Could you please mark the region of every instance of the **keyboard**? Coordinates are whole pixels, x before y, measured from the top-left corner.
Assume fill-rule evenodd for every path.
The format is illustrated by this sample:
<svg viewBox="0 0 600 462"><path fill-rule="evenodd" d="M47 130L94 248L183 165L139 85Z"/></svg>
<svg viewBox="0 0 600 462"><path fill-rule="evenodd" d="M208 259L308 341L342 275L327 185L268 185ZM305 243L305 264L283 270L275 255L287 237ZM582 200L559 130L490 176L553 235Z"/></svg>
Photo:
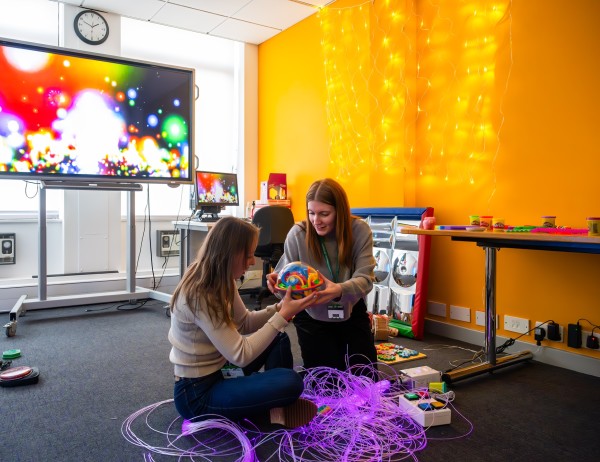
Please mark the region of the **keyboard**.
<svg viewBox="0 0 600 462"><path fill-rule="evenodd" d="M218 216L205 216L197 218L196 219L197 221L202 222L215 222L217 221L222 217Z"/></svg>

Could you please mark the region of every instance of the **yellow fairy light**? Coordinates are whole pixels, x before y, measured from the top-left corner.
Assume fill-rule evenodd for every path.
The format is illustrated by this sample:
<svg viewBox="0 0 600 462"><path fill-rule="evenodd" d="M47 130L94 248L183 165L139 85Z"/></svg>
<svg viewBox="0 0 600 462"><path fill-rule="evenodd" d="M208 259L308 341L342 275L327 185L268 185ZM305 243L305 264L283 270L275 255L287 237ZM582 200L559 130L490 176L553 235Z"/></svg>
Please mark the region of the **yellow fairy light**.
<svg viewBox="0 0 600 462"><path fill-rule="evenodd" d="M363 7L325 8L319 13L324 37L322 50L328 61L325 68L327 87L327 116L332 138L331 155L339 175L350 175L366 160L373 169L402 169L404 160L412 157L419 175L445 175L446 181L474 181L477 163L488 161L495 141L491 118L494 105L490 93L497 84L494 80L497 43L498 23L511 0L464 0L463 4L470 10L456 9L439 2L434 7L428 3L417 13L412 2L388 2L365 2ZM417 25L415 42L408 32L411 26ZM437 162L432 168L421 168L421 160L426 163ZM416 127L417 141L411 139L412 127ZM443 104L452 99L457 102L453 105ZM411 113L416 113L416 120L409 119ZM505 5L499 9L495 2L501 2ZM418 152L430 151L429 157ZM411 71L413 57L415 71ZM425 136L418 136L424 129Z"/></svg>

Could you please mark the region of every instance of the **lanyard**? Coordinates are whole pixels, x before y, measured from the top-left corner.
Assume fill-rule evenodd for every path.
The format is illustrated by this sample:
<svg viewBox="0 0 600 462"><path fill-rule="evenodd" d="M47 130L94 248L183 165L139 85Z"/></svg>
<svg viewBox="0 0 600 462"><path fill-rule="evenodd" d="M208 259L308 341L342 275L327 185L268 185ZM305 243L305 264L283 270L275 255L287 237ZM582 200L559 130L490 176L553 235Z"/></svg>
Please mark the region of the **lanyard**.
<svg viewBox="0 0 600 462"><path fill-rule="evenodd" d="M339 259L336 259L336 272L334 273L332 269L327 250L324 243L324 239L319 239L327 267L331 274L333 279L334 280L332 281L337 283L337 280L339 276Z"/></svg>

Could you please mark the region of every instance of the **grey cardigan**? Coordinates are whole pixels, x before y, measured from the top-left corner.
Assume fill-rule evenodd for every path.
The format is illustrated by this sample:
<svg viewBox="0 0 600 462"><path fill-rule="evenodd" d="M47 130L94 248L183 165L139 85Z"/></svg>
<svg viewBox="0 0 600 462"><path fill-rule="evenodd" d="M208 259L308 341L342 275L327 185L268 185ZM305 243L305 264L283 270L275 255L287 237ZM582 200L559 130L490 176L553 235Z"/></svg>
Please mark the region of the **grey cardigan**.
<svg viewBox="0 0 600 462"><path fill-rule="evenodd" d="M328 314L327 304L317 305L305 310L313 319L331 322L338 322L346 320L350 317L352 307L360 298L364 298L372 289L374 278L374 270L376 263L373 253L373 240L371 230L367 223L355 217L352 222L353 243L352 254L352 268L340 266L337 281L342 287L342 296L339 303L343 305L344 315L341 319L329 319ZM318 262L309 252L306 243L306 231L303 223L296 223L287 235L284 246L284 253L274 271L279 272L285 265L291 262L300 261L313 267L330 280L335 280L325 261ZM327 236L325 240L325 245L332 267L335 268L338 251L335 236Z"/></svg>

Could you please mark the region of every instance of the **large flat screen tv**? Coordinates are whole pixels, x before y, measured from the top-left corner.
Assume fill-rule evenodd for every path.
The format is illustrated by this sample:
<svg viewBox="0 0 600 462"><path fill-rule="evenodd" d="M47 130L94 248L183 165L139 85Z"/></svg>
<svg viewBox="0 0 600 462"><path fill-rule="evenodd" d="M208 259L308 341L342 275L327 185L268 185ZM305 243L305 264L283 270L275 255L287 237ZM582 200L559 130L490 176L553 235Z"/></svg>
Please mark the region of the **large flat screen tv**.
<svg viewBox="0 0 600 462"><path fill-rule="evenodd" d="M237 178L236 173L231 173L200 171L196 171L196 218L205 221L210 221L218 219L218 213L226 206L235 206L239 205L239 196Z"/></svg>
<svg viewBox="0 0 600 462"><path fill-rule="evenodd" d="M193 183L194 70L34 44L0 39L0 179L52 180L66 182L149 182L170 184Z"/></svg>

